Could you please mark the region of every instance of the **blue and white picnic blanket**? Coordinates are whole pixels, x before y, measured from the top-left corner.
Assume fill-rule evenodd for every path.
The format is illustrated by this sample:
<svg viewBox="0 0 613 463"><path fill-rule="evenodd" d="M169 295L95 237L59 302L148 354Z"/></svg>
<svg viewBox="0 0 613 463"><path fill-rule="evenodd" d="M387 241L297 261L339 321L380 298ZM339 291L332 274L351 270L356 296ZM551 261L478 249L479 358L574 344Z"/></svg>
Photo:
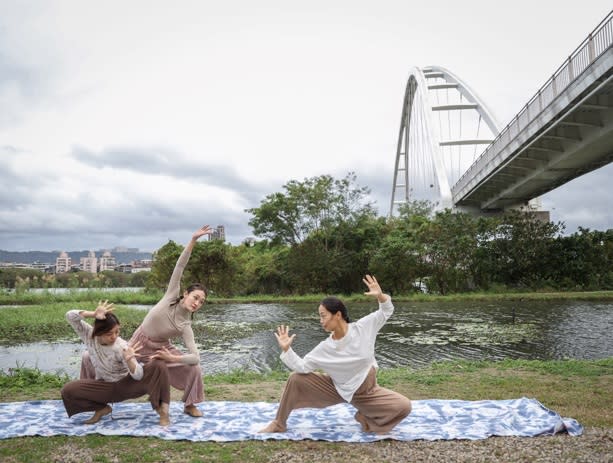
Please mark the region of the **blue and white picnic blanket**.
<svg viewBox="0 0 613 463"><path fill-rule="evenodd" d="M482 439L492 436L540 436L566 432L570 435L580 435L584 428L574 419L561 417L534 399L521 398L512 400L491 400L473 401L451 400L414 400L412 413L387 434L364 433L354 418L355 409L346 403L323 409L301 409L293 411L288 421L288 431L284 433L264 434L257 433L275 416L278 404L261 402L209 401L198 405L205 417L194 418L183 413L183 403L171 402L170 411L171 424L165 428L158 424L158 417L147 402L126 402L114 404L112 413L93 425L82 424L93 413L84 413L68 418L60 400L0 403L0 439L24 436L80 436L91 434L154 437L169 440L208 441L225 442L247 440L302 440L307 439L340 442L369 442L386 439L405 441L417 440Z"/></svg>

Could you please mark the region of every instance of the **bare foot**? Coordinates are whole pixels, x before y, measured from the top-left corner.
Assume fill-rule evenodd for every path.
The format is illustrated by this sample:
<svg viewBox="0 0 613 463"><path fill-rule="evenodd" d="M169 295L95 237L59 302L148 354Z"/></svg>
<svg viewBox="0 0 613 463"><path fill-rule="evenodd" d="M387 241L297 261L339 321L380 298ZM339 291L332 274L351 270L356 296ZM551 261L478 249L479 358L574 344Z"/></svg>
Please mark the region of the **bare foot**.
<svg viewBox="0 0 613 463"><path fill-rule="evenodd" d="M159 414L160 418L159 423L162 426L166 426L170 425L169 412L169 404L167 403L162 403L160 407L155 410Z"/></svg>
<svg viewBox="0 0 613 463"><path fill-rule="evenodd" d="M93 424L98 422L102 417L111 413L112 412L112 408L108 405L106 405L103 409L97 410L92 417L84 422L86 424Z"/></svg>
<svg viewBox="0 0 613 463"><path fill-rule="evenodd" d="M276 420L273 420L265 427L261 429L258 433L270 433L285 432L286 428L279 425Z"/></svg>
<svg viewBox="0 0 613 463"><path fill-rule="evenodd" d="M203 413L194 405L186 405L184 408L184 413L185 413L193 417L202 417Z"/></svg>

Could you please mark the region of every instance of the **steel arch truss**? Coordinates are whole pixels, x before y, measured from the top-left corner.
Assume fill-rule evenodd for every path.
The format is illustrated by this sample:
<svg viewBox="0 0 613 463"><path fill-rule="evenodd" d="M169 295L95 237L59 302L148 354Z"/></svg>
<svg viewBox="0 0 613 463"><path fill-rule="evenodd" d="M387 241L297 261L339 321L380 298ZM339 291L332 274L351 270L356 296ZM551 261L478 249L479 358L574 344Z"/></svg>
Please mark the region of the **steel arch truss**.
<svg viewBox="0 0 613 463"><path fill-rule="evenodd" d="M450 71L440 66L431 66L424 68L413 67L410 71L404 97L397 147L390 210L391 217L395 206L417 199L428 199L444 208L453 208L451 186L454 181L453 170L450 166L450 156L458 158L458 178L470 164L460 166L458 153L449 154L447 151L454 149L460 150L470 146L473 150L481 149L490 144L500 131L499 125L486 105L468 85ZM463 120L476 125L476 131L462 133ZM421 196L416 190L419 182L424 183L419 188L432 197ZM487 137L480 137L481 122L486 126Z"/></svg>

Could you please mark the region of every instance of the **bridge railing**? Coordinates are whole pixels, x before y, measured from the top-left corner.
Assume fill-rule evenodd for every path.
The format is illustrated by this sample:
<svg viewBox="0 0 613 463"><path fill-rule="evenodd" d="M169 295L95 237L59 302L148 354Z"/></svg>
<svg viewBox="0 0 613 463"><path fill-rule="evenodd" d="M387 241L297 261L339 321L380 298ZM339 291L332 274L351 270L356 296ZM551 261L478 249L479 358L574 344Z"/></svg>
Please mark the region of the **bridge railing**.
<svg viewBox="0 0 613 463"><path fill-rule="evenodd" d="M475 171L483 169L483 163L488 163L494 156L500 152L533 120L585 70L613 44L613 10L607 16L570 55L511 121L475 161L455 184L460 185L467 179L473 177Z"/></svg>

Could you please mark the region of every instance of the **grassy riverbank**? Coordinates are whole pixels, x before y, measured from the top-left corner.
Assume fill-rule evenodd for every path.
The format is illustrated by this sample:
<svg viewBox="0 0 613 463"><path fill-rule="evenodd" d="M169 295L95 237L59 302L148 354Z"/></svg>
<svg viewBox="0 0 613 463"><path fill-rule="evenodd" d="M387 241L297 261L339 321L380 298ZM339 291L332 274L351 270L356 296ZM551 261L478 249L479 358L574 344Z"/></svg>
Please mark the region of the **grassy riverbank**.
<svg viewBox="0 0 613 463"><path fill-rule="evenodd" d="M85 291L74 290L61 293L55 293L51 291L35 292L0 292L0 305L19 305L65 303L94 303L100 300L108 300L117 304L136 304L151 305L157 303L164 294L160 291L125 291L93 289ZM440 301L466 301L475 300L482 301L493 300L613 300L613 291L570 291L566 292L542 291L529 292L525 291L506 291L504 292L483 292L461 293L442 296L431 294L418 293L392 295L395 301L435 302ZM240 296L229 298L220 297L213 294L207 299L207 304L248 303L319 303L327 294L293 295L260 295ZM352 302L368 301L370 299L362 294L340 295L345 301Z"/></svg>
<svg viewBox="0 0 613 463"><path fill-rule="evenodd" d="M465 448L481 448L486 456L482 461L504 461L504 443L520 446L511 453L514 461L529 461L535 449L540 446L565 449L566 456L535 461L602 461L613 452L613 358L601 360L466 362L441 362L419 370L402 368L383 370L379 373L379 383L415 399L433 398L474 400L487 399L510 399L524 396L536 398L546 406L563 416L575 418L586 427L585 435L580 437L559 436L528 439L506 438L492 438L476 442L459 441L447 442L381 442L370 444L348 444L305 441L295 442L282 441L219 443L168 442L152 438L90 436L82 437L26 437L0 441L0 460L7 462L54 461L85 462L140 461L144 462L249 461L253 462L282 461L291 457L293 461L409 461L425 452L434 459L421 461L444 461L448 452L457 453L455 461L471 461L460 457ZM246 372L218 375L205 378L206 400L277 401L288 373L281 371L266 375ZM41 399L60 399L59 391L65 379L31 370L15 370L8 373L0 373L0 398L1 402ZM489 446L503 453L487 458ZM173 390L173 400L179 400L178 392Z"/></svg>
<svg viewBox="0 0 613 463"><path fill-rule="evenodd" d="M304 462L319 461L386 462L423 461L581 461L590 462L609 461L607 456L613 454L613 358L596 361L542 361L452 362L436 363L424 369L414 370L403 368L384 370L379 373L379 383L415 399L510 399L524 396L536 398L549 408L564 416L575 418L587 428L582 437L559 436L530 439L510 438L492 438L481 441L392 442L387 441L370 444L348 444L305 441L297 442L280 441L223 443L170 442L152 438L90 436L82 437L27 437L0 441L0 462L56 461L61 462L194 462L203 461ZM52 296L48 295L0 295L0 304L17 304L0 309L0 343L29 342L75 338L74 333L63 316L69 308L92 309L98 300L107 299L118 304L116 312L122 322L122 333L127 338L145 316L145 311L128 308L120 304L154 304L162 294L96 291ZM240 371L229 374L204 377L207 400L278 401L288 372L284 370L265 375ZM68 378L45 374L37 370L14 369L0 372L0 402L59 398L59 391ZM613 292L586 293L534 293L470 294L440 297L431 295L395 296L396 301L532 300L576 299L591 300L613 300ZM211 303L286 302L318 303L322 294L297 298L242 298L227 300L212 298ZM345 298L351 301L366 300L361 294ZM197 317L206 318L206 306ZM173 390L173 400L180 400L180 395Z"/></svg>

